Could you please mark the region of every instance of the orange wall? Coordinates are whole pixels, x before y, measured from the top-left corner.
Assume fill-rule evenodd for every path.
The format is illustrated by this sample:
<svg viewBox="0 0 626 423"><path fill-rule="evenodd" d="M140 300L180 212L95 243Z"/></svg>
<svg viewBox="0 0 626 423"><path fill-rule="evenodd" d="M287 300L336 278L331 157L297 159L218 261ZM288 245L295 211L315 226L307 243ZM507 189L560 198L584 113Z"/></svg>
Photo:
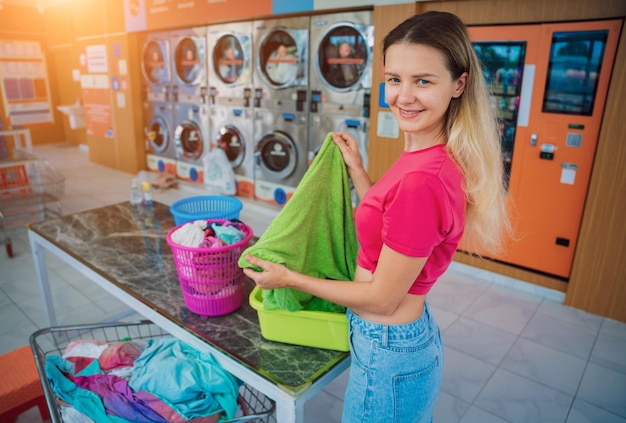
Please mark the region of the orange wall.
<svg viewBox="0 0 626 423"><path fill-rule="evenodd" d="M16 6L5 3L0 13L0 39L10 40L39 41L46 57L46 61L51 100L53 109L58 103L59 91L56 82L56 69L50 60L47 39L45 31L46 23L45 15L38 12L35 8ZM40 144L64 140L64 129L60 122L62 122L62 114L54 109L54 123L28 125L34 144ZM0 116L6 127L8 124L8 116L1 101L0 103Z"/></svg>
<svg viewBox="0 0 626 423"><path fill-rule="evenodd" d="M136 35L125 33L122 5L122 0L95 0L85 1L72 0L70 8L67 2L46 9L46 23L52 52L58 71L57 84L61 92L60 99L62 104L74 103L78 97L85 105L85 92L80 82L73 79L72 73L79 72L81 76L90 75L84 59L87 47L105 45L108 70L103 80L109 84L108 90L102 90L109 113L110 125L105 125L110 134L103 130L89 131L88 129L72 130L65 121L66 140L75 143L85 143L89 148L90 161L131 173L136 173L144 168L145 155L140 132L141 111L139 89L140 81L137 67L133 65L137 61ZM113 90L112 83L113 77L122 82L118 91Z"/></svg>

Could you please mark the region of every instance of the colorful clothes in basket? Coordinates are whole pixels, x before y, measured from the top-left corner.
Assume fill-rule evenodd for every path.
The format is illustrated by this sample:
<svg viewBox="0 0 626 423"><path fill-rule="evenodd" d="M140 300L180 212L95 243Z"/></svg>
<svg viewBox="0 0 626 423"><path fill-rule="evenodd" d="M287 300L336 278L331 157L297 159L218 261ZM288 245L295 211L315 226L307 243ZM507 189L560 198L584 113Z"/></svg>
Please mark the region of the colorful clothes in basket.
<svg viewBox="0 0 626 423"><path fill-rule="evenodd" d="M196 248L217 248L235 244L246 238L246 234L242 228L242 223L236 220L225 221L221 223L213 222L209 226L205 220L197 220L182 225L172 233L171 237L173 242L181 246Z"/></svg>
<svg viewBox="0 0 626 423"><path fill-rule="evenodd" d="M228 418L235 418L238 406L237 399L240 382L220 367L211 355L201 353L174 338L167 337L153 342L137 355L137 345L124 347L124 343L110 345L111 352L100 357L82 357L92 361L77 372L74 366L77 357L67 352L70 360L57 356L46 356L46 372L52 389L59 398L71 405L79 412L96 422L153 422L157 423L174 422L215 423L223 414ZM129 380L112 373L104 373L98 358L103 358L104 367L132 366L132 374Z"/></svg>

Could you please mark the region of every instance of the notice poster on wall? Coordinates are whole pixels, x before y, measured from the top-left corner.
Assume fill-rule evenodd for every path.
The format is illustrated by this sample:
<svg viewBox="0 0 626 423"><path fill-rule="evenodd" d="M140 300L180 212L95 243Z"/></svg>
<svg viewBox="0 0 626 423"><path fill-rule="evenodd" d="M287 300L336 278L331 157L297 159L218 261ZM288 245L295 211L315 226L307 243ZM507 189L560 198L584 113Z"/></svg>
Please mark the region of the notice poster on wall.
<svg viewBox="0 0 626 423"><path fill-rule="evenodd" d="M87 134L108 138L113 138L114 133L111 104L111 88L108 73L108 65L106 45L91 45L86 47L86 52L81 59L81 63L85 69L81 76L81 82L82 100Z"/></svg>
<svg viewBox="0 0 626 423"><path fill-rule="evenodd" d="M0 40L0 80L2 84L2 98L5 112L8 116L11 125L23 125L45 123L52 123L54 119L52 110L45 58L39 41Z"/></svg>

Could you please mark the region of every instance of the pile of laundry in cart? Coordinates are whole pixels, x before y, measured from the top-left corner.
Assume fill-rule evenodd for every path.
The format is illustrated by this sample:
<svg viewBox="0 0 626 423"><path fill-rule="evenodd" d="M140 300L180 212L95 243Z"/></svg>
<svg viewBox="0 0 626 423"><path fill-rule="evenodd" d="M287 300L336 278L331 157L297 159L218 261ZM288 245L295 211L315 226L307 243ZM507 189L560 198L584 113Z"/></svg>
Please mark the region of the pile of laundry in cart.
<svg viewBox="0 0 626 423"><path fill-rule="evenodd" d="M157 340L131 340L109 343L89 339L71 342L62 355L50 355L46 357L45 369L49 382L57 397L68 405L62 408L63 421L94 422L187 422L204 423L217 422L221 417L234 418L238 411L237 397L241 382L221 367L210 354L200 352L173 337L164 337Z"/></svg>

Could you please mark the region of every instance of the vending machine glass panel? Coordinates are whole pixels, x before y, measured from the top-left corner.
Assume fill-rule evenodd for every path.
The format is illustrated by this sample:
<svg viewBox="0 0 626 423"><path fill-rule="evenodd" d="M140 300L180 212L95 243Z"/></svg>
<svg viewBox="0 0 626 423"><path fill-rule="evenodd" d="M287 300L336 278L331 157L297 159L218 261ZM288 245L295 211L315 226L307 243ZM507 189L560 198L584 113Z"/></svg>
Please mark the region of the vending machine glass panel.
<svg viewBox="0 0 626 423"><path fill-rule="evenodd" d="M508 188L512 163L517 121L526 48L526 41L488 42L479 42L473 42L474 48L481 62L486 83L490 88L493 99L493 104L499 124L504 170L504 185Z"/></svg>
<svg viewBox="0 0 626 423"><path fill-rule="evenodd" d="M592 114L597 90L601 64L603 59L608 35L608 30L600 31L572 32L554 32L552 39L549 65L543 104L543 113L571 114L588 116Z"/></svg>

